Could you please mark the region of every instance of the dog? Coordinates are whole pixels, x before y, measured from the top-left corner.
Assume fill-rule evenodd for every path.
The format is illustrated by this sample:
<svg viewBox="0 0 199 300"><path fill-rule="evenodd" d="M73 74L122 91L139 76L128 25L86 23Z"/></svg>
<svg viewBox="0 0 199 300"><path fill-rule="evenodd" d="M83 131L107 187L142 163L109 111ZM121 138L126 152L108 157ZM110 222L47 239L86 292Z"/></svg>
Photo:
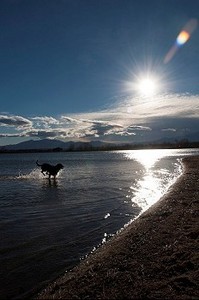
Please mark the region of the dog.
<svg viewBox="0 0 199 300"><path fill-rule="evenodd" d="M37 165L37 166L41 167L41 172L44 176L46 175L50 176L49 177L50 180L51 176L53 176L55 180L56 176L60 170L64 168L65 167L61 164L60 163L54 166L47 163L39 164L37 159L36 163Z"/></svg>

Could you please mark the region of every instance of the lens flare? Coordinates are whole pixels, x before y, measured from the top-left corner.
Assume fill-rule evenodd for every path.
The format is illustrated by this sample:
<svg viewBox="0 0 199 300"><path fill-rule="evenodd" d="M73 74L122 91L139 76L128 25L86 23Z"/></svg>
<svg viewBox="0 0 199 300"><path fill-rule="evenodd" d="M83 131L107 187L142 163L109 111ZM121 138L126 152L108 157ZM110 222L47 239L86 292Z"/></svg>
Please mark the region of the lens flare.
<svg viewBox="0 0 199 300"><path fill-rule="evenodd" d="M192 34L195 30L197 27L198 22L197 19L192 19L188 21L182 29L178 36L177 36L176 40L174 44L170 49L166 55L164 59L164 62L165 64L169 62L174 56L177 52L179 48L180 47L186 43L190 38Z"/></svg>
<svg viewBox="0 0 199 300"><path fill-rule="evenodd" d="M182 45L188 41L190 37L190 34L189 33L185 31L181 31L176 40L176 41L179 46Z"/></svg>

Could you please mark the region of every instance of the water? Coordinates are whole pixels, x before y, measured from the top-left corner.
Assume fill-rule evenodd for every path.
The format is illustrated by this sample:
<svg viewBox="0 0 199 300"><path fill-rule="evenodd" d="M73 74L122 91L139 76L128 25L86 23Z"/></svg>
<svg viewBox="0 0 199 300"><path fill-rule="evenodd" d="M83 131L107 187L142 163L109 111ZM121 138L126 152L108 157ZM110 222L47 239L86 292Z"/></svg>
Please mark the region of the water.
<svg viewBox="0 0 199 300"><path fill-rule="evenodd" d="M199 154L199 150L188 149L184 150L148 150L101 152L12 154L0 154L0 222L1 242L0 246L1 258L1 277L0 298L10 299L27 297L67 270L71 268L78 263L80 259L86 255L130 222L160 198L181 173L182 169L180 158L189 155ZM53 164L62 163L65 167L59 174L56 180L50 180L42 175L35 163L38 158L40 163L47 162Z"/></svg>

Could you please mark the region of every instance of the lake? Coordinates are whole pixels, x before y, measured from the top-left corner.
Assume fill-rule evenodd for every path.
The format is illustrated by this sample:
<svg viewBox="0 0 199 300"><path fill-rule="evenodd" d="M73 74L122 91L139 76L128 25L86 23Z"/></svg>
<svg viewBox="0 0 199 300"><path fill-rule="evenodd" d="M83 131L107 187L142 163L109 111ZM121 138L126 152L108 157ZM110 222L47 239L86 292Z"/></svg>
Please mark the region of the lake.
<svg viewBox="0 0 199 300"><path fill-rule="evenodd" d="M199 154L199 149L161 150L147 150L95 152L37 153L15 154L0 154L0 222L1 240L0 244L1 260L1 281L0 296L7 299L24 298L34 293L61 274L75 266L79 261L131 222L161 197L182 173L181 157ZM59 174L56 180L43 176L40 169L36 164L37 158L40 163L46 162L53 164L62 163L65 167Z"/></svg>

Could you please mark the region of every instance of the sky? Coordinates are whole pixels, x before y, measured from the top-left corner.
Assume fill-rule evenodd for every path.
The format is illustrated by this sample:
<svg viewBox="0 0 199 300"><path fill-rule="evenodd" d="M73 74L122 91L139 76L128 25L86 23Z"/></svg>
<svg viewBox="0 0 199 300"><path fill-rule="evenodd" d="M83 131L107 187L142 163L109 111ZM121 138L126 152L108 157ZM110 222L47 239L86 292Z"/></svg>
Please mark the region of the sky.
<svg viewBox="0 0 199 300"><path fill-rule="evenodd" d="M175 139L184 138L197 139L199 132L199 35L198 21L199 0L0 0L0 145L12 144L31 139L51 138L52 139L82 141L98 140L112 142L128 142L132 143L154 141L169 138Z"/></svg>

